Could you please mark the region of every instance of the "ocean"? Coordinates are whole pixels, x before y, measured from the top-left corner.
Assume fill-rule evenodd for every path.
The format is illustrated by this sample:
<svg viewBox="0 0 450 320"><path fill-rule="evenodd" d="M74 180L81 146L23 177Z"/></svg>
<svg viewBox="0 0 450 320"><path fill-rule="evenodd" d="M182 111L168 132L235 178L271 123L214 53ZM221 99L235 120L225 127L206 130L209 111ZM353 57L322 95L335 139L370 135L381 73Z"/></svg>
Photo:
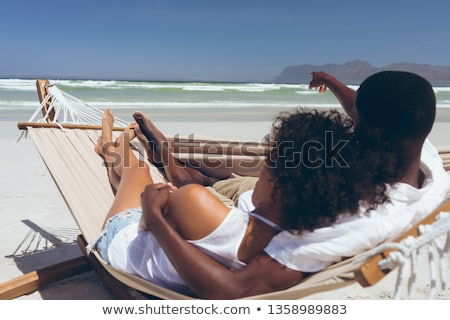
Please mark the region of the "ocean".
<svg viewBox="0 0 450 320"><path fill-rule="evenodd" d="M234 83L174 82L118 81L74 80L51 80L49 81L63 91L78 98L92 106L100 108L109 107L123 119L129 120L133 111L139 110L151 115L156 121L171 121L176 117L177 121L200 121L204 119L222 121L265 121L273 119L280 111L293 109L299 107L326 108L339 108L338 102L330 92L319 94L317 90L310 90L306 84ZM21 79L0 79L0 120L26 121L39 106L35 80ZM438 108L450 108L450 87L435 87ZM351 88L357 89L355 85Z"/></svg>

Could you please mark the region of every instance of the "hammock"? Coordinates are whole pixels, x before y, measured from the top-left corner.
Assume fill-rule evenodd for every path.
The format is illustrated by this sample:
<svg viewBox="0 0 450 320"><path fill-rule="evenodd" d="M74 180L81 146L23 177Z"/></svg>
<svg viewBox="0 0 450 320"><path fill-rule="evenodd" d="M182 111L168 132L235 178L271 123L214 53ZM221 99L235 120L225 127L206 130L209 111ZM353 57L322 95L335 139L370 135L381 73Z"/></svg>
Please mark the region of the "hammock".
<svg viewBox="0 0 450 320"><path fill-rule="evenodd" d="M115 269L106 263L95 251L88 255L84 249L86 244L96 239L101 230L105 214L109 209L114 197L101 159L93 150L100 134L102 110L87 111L86 104L77 99L61 93L56 87L49 87L46 81L37 80L38 90L46 91L41 98L42 119L36 120L37 113L26 123L19 123L19 128L26 129L32 139L71 212L81 232L78 241L79 245L86 257L51 267L39 272L13 279L0 286L0 298L9 299L31 292L48 283L86 270L87 265L91 266L114 294L119 298L128 299L138 299L152 297L167 299L191 299L195 298L162 287L136 276ZM315 293L336 289L353 284L357 281L364 286L374 285L390 271L395 268L394 263L385 261L391 251L402 254L404 259L396 258L405 270L407 258L415 254L423 245L410 245L414 241L409 240L410 251L405 243L398 244L400 240L413 235L418 237L419 226L414 227L394 242L398 246L385 244L368 252L334 265L323 271L310 276L297 285L285 290L250 297L246 299L300 299ZM441 259L450 246L448 238L446 247L442 249L434 240L437 236L447 234L450 229L450 219L445 217L440 219L439 232L426 233L428 238L426 242L421 235L417 239L425 244L432 242L432 249L438 250ZM173 149L181 148L202 152L201 142L195 141L195 147L191 149L192 141L172 141ZM63 109L68 101L73 101L82 106L83 114L97 114L97 117L79 115L70 103L70 111L58 110L62 105ZM450 200L427 218L421 225L433 223L437 215L442 211L450 211ZM233 149L223 148L218 157L246 157ZM155 182L164 181L164 177L155 166L149 163L152 177ZM450 148L441 149L446 169L450 171ZM76 121L76 125L67 123L69 118ZM263 146L255 144L255 150L260 150ZM143 152L137 156L144 160ZM400 273L405 279L407 271ZM42 273L46 275L45 279L39 278ZM115 128L115 135L122 128ZM447 269L441 265L441 270Z"/></svg>

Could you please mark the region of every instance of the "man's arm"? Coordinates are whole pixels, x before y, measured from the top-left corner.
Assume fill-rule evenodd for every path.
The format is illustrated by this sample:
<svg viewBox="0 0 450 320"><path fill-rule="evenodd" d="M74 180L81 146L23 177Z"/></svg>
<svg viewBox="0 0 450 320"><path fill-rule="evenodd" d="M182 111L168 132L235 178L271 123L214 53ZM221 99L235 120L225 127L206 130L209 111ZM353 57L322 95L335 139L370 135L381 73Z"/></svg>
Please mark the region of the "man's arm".
<svg viewBox="0 0 450 320"><path fill-rule="evenodd" d="M201 298L210 299L233 299L285 289L298 283L303 277L303 273L288 268L280 264L262 252L257 256L241 271L232 271L218 263L181 237L179 233L173 229L164 217L162 212L165 208L165 204L147 200L152 197L147 192L154 192L147 187L142 196L142 206L145 223L150 231L154 234L175 268L191 290Z"/></svg>
<svg viewBox="0 0 450 320"><path fill-rule="evenodd" d="M320 93L324 93L328 87L333 94L334 94L346 112L352 119L356 119L357 114L354 108L354 101L356 94L356 92L339 81L334 77L327 73L323 72L311 72L312 78L308 88L318 88Z"/></svg>
<svg viewBox="0 0 450 320"><path fill-rule="evenodd" d="M190 289L201 298L208 299L233 299L285 289L297 284L303 277L303 273L292 270L278 263L267 255L262 253L257 256L249 263L247 267L240 271L232 271L217 262L186 241L174 230L165 222L162 219L160 224L156 224L153 232L175 268Z"/></svg>

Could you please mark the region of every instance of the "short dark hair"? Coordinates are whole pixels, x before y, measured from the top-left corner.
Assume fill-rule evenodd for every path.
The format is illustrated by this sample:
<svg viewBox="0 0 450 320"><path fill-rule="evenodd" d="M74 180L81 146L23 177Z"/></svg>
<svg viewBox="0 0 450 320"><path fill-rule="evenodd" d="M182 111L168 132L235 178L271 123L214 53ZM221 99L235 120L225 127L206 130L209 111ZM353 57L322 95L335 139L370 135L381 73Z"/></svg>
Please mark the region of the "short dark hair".
<svg viewBox="0 0 450 320"><path fill-rule="evenodd" d="M436 107L436 98L431 84L425 79L417 74L401 71L384 71L373 74L363 81L356 93L355 104L360 125L366 125L378 128L394 139L422 142L431 131L435 119Z"/></svg>

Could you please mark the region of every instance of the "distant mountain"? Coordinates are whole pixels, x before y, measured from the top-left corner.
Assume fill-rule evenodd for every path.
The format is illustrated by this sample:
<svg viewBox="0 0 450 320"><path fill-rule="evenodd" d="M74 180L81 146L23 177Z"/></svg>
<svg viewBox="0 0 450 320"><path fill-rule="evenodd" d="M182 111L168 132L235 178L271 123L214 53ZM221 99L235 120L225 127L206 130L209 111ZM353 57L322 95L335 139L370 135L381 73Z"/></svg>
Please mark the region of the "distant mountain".
<svg viewBox="0 0 450 320"><path fill-rule="evenodd" d="M379 68L373 66L365 61L355 60L341 65L337 64L315 65L299 65L286 67L282 72L275 80L276 83L307 83L311 80L310 71L323 71L331 74L341 81L346 84L360 84L365 78L374 73L385 70L396 70L413 72L422 76L428 80L434 86L450 86L450 66L436 66L425 64L403 63L395 63Z"/></svg>

